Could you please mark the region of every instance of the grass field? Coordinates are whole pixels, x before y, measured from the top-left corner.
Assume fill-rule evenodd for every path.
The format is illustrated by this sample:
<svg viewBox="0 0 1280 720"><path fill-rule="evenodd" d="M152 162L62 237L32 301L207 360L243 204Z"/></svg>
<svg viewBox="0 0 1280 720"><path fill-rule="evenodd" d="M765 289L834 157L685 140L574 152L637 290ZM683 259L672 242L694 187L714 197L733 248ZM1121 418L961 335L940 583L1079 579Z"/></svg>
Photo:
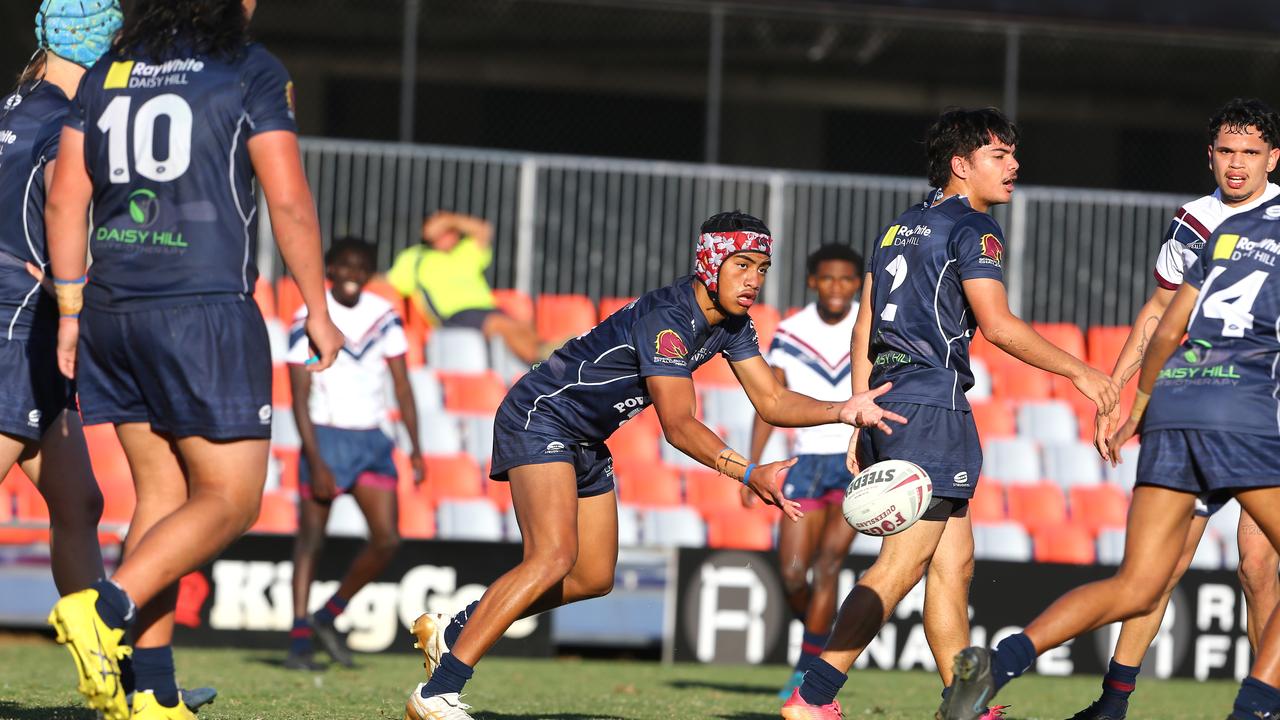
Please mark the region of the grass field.
<svg viewBox="0 0 1280 720"><path fill-rule="evenodd" d="M483 662L466 692L476 718L572 720L595 718L717 718L741 720L775 718L780 704L773 694L788 672L782 667L707 666L687 664L664 666L654 662L494 659ZM381 719L402 720L404 695L421 679L421 665L408 655L363 657L357 670L332 669L319 674L300 674L280 668L281 655L258 651L220 650L179 650L179 676L188 683L213 685L221 691L219 699L200 713L201 720L366 720ZM0 643L0 720L92 720L93 714L78 703L70 658L64 649L39 639ZM856 672L841 697L848 718L875 720L919 720L933 717L938 695L937 676L920 672ZM1228 713L1236 688L1229 682L1140 681L1129 720L1220 720ZM999 701L1012 704L1010 719L1062 720L1093 700L1098 687L1098 677L1061 679L1029 677L1011 686Z"/></svg>

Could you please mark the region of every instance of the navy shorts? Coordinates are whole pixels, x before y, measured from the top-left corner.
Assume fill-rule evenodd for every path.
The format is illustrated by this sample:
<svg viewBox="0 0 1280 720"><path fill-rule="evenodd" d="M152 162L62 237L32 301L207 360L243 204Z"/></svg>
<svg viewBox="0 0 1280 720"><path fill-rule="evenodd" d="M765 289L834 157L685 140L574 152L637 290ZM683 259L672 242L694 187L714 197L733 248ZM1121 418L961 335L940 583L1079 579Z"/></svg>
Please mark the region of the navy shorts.
<svg viewBox="0 0 1280 720"><path fill-rule="evenodd" d="M315 425L314 430L320 456L333 475L339 493L348 492L358 485L392 491L396 490L398 474L393 458L394 443L379 429L346 429ZM299 492L304 497L311 498L311 468L304 453L299 462Z"/></svg>
<svg viewBox="0 0 1280 720"><path fill-rule="evenodd" d="M507 418L500 412L495 422L490 478L500 481L508 481L508 471L520 466L562 462L572 465L575 471L579 498L598 496L612 491L615 487L612 456L604 442L584 443L570 439L565 434L542 427L526 429L521 424Z"/></svg>
<svg viewBox="0 0 1280 720"><path fill-rule="evenodd" d="M271 359L265 324L254 300L238 295L161 300L123 312L87 308L81 313L77 382L84 424L148 422L154 430L178 437L196 436L216 440L271 437Z"/></svg>
<svg viewBox="0 0 1280 720"><path fill-rule="evenodd" d="M846 466L846 454L817 454L799 455L796 464L786 473L783 492L788 499L798 501L801 509L806 511L842 503L845 492L852 478Z"/></svg>
<svg viewBox="0 0 1280 720"><path fill-rule="evenodd" d="M1150 430L1142 434L1136 484L1157 486L1195 494L1205 507L1197 510L1200 515L1211 515L1228 502L1238 490L1280 486L1280 437L1207 430L1183 429Z"/></svg>
<svg viewBox="0 0 1280 720"><path fill-rule="evenodd" d="M880 406L907 418L909 424L897 425L890 423L894 431L891 436L875 429L861 429L858 444L858 458L861 467L865 468L876 462L893 459L909 461L923 468L931 479L934 498L965 500L973 497L982 467L983 457L977 429L971 412L903 402L880 402Z"/></svg>
<svg viewBox="0 0 1280 720"><path fill-rule="evenodd" d="M41 334L25 340L0 340L0 375L6 379L0 383L0 432L26 440L39 441L63 410L73 406L73 385L61 375L56 363L56 338Z"/></svg>
<svg viewBox="0 0 1280 720"><path fill-rule="evenodd" d="M483 331L483 327L489 316L495 313L501 313L500 309L492 308L486 309L466 309L457 312L441 321L443 327L464 327Z"/></svg>

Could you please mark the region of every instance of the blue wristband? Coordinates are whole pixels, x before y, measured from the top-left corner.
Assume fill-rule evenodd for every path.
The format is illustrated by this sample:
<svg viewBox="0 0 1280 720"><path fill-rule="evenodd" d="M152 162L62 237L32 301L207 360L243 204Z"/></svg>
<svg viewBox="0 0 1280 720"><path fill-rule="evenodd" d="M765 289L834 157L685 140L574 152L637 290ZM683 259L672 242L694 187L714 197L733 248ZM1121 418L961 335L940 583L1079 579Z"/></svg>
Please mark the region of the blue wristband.
<svg viewBox="0 0 1280 720"><path fill-rule="evenodd" d="M52 282L56 285L68 286L73 285L82 285L87 283L87 275L84 275L79 278L70 280L65 280L54 278Z"/></svg>
<svg viewBox="0 0 1280 720"><path fill-rule="evenodd" d="M751 472L758 466L754 463L747 464L747 466L743 477L741 481L744 485L748 485Z"/></svg>

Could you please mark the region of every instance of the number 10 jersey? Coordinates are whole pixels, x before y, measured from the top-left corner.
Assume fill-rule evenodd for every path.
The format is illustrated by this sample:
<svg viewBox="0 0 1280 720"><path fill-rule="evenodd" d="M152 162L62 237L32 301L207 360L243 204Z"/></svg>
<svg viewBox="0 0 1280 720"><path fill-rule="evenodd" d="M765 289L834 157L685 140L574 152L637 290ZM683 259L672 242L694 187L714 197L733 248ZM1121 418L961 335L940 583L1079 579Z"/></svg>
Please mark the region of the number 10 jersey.
<svg viewBox="0 0 1280 720"><path fill-rule="evenodd" d="M87 307L107 309L164 299L252 293L258 272L255 265L257 226L254 178L246 143L251 136L270 131L296 132L291 83L282 64L258 44L249 44L233 59L182 52L163 60L108 54L84 75L66 126L84 133L85 163L94 185L90 238L93 263L85 296Z"/></svg>

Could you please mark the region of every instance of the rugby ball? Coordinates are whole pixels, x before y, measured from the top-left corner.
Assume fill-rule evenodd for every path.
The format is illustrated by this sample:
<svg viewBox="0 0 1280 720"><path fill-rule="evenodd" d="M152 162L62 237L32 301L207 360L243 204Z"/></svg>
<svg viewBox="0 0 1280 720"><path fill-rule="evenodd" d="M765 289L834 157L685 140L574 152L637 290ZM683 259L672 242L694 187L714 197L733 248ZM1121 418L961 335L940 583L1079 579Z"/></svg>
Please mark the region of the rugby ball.
<svg viewBox="0 0 1280 720"><path fill-rule="evenodd" d="M932 496L932 481L923 469L912 463L900 460L887 460L875 464L863 470L850 482L843 499L842 508L845 519L859 533L876 536L885 536L900 533L915 523L928 509Z"/></svg>

